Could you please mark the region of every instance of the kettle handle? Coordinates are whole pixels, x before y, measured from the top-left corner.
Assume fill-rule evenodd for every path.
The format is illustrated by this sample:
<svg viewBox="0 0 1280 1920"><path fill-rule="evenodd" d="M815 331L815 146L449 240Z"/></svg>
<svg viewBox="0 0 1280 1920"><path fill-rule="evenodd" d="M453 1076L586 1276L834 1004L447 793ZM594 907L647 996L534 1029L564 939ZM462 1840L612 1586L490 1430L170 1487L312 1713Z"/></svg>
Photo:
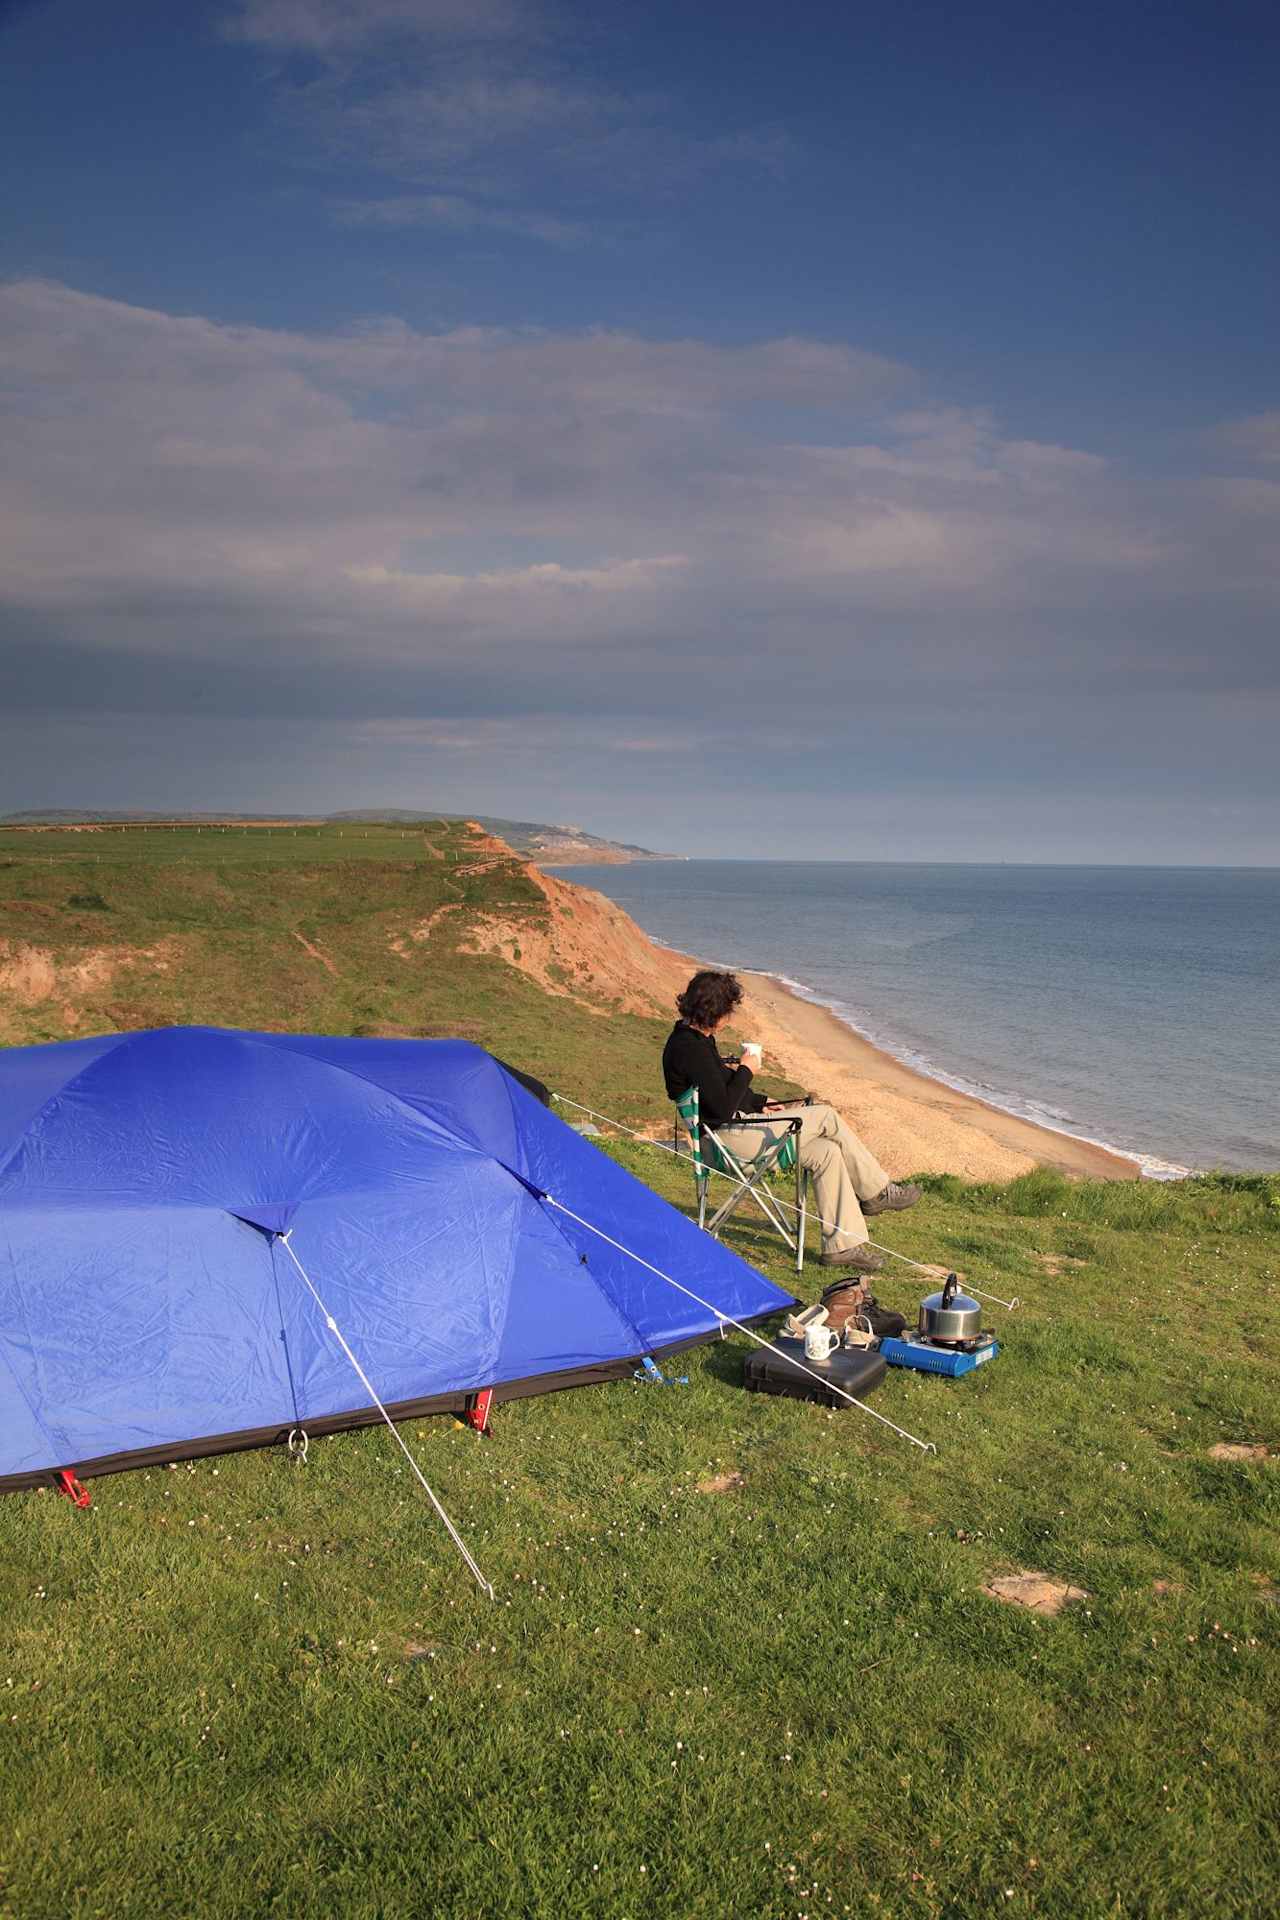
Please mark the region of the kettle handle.
<svg viewBox="0 0 1280 1920"><path fill-rule="evenodd" d="M941 1311L949 1308L958 1290L958 1276L956 1272L950 1272L947 1276L944 1285L941 1303Z"/></svg>

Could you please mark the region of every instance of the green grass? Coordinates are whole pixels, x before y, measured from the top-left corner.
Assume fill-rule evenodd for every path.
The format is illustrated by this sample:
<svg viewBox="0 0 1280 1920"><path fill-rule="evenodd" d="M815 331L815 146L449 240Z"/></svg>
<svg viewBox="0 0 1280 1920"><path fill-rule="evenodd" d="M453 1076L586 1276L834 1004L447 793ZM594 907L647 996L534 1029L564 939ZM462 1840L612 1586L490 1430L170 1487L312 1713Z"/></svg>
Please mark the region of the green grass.
<svg viewBox="0 0 1280 1920"><path fill-rule="evenodd" d="M459 842L460 824L440 821L410 827L374 822L343 825L197 826L120 825L74 830L0 828L0 857L38 866L95 868L149 866L235 866L247 864L291 865L360 860L400 860L431 857L430 847Z"/></svg>
<svg viewBox="0 0 1280 1920"><path fill-rule="evenodd" d="M1216 1442L1279 1442L1280 1215L1273 1180L1223 1176L1172 1186L1065 1182L1041 1172L999 1188L936 1178L918 1209L886 1220L881 1237L914 1258L958 1263L975 1285L1024 1303L990 1315L1004 1346L994 1364L958 1382L893 1371L872 1404L939 1447L925 1457L862 1415L744 1394L740 1336L681 1358L689 1387L618 1384L502 1406L485 1441L442 1417L405 1433L498 1593L492 1606L474 1588L383 1429L318 1441L301 1469L275 1450L99 1479L84 1513L50 1492L0 1497L0 1913L13 1920L258 1916L772 1916L1270 1916L1280 1864L1275 1808L1280 1708L1280 1462L1213 1461ZM454 929L397 958L388 935L453 897L445 859L320 863L0 867L0 926L71 962L104 942L186 941L182 966L120 975L100 991L118 1013L248 1024L468 1032L578 1097L633 1119L654 1116L657 1023L551 1001L501 961L460 956ZM1051 1621L992 1601L982 1582L1023 1568L1071 1581L1090 1597ZM691 1199L688 1170L648 1147L604 1148L681 1206ZM474 875L473 905L539 911L516 867ZM730 1230L737 1249L787 1285L784 1249L749 1219ZM876 1283L882 1299L911 1311L924 1288L901 1266ZM733 1470L739 1490L703 1494L699 1481ZM332 957L335 975L306 955L296 930ZM85 1022L111 1018L90 990Z"/></svg>
<svg viewBox="0 0 1280 1920"><path fill-rule="evenodd" d="M1262 1915L1274 1912L1280 1465L1212 1462L1215 1441L1280 1438L1275 1360L1280 1238L1240 1195L1226 1197L1212 1234L1096 1226L1088 1263L1054 1279L1042 1262L1080 1243L1070 1219L1000 1210L982 1242L965 1192L893 1221L894 1243L919 1258L964 1258L974 1283L1023 1295L1018 1313L995 1315L1005 1350L985 1371L957 1383L894 1372L874 1404L939 1447L926 1458L859 1415L745 1395L740 1337L688 1356L689 1388L620 1384L502 1407L487 1441L439 1418L408 1430L421 1461L498 1591L492 1606L475 1591L383 1431L319 1441L304 1469L265 1452L98 1480L87 1513L48 1493L0 1500L4 1627L2 1912L17 1915L818 1914ZM979 1592L986 1577L1027 1567L1083 1586L1091 1598L1052 1621L999 1605ZM681 1200L685 1171L649 1150L620 1146L614 1155ZM772 1242L746 1224L736 1244L786 1282ZM704 1495L696 1483L728 1469L745 1476L740 1491ZM909 1308L918 1290L904 1267L880 1294Z"/></svg>

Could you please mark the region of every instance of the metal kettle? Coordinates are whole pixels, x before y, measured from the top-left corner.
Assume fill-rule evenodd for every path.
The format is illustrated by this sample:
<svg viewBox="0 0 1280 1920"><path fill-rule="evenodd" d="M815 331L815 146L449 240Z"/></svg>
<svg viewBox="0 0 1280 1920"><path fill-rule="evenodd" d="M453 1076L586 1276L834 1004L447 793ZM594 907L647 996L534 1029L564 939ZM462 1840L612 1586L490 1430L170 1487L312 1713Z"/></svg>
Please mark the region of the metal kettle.
<svg viewBox="0 0 1280 1920"><path fill-rule="evenodd" d="M922 1337L942 1343L956 1343L969 1340L980 1334L982 1309L977 1301L959 1291L958 1275L952 1271L947 1276L941 1292L934 1292L923 1301L919 1309L918 1330Z"/></svg>

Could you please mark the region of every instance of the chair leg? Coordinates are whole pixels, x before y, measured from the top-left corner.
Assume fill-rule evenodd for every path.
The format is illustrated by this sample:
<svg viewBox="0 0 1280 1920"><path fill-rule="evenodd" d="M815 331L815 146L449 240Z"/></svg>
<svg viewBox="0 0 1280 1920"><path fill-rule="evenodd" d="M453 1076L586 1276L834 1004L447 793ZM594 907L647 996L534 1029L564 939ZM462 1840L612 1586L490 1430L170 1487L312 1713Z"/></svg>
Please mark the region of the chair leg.
<svg viewBox="0 0 1280 1920"><path fill-rule="evenodd" d="M717 1207L707 1224L707 1230L715 1236L723 1223L731 1217L748 1193L748 1189L745 1183L735 1188L723 1202Z"/></svg>
<svg viewBox="0 0 1280 1920"><path fill-rule="evenodd" d="M802 1271L804 1252L804 1199L803 1174L797 1158L797 1204L798 1224L794 1234L783 1216L781 1205L773 1200L765 1184L770 1173L775 1170L783 1143L777 1143L767 1154L748 1162L739 1161L724 1143L718 1144L725 1163L724 1171L736 1182L735 1191L707 1217L709 1177L698 1178L698 1226L717 1238L721 1228L748 1196L754 1200L768 1223L796 1257L797 1272Z"/></svg>
<svg viewBox="0 0 1280 1920"><path fill-rule="evenodd" d="M761 1173L754 1179L740 1173L738 1186L713 1215L707 1228L714 1236L722 1224L735 1212L745 1198L751 1197L757 1203L768 1222L782 1238L789 1249L794 1250L795 1243L792 1234L776 1205L758 1182L765 1177Z"/></svg>
<svg viewBox="0 0 1280 1920"><path fill-rule="evenodd" d="M765 1216L784 1240L789 1248L794 1248L795 1243L792 1232L779 1208L765 1189L752 1183L750 1189L752 1196L756 1200Z"/></svg>
<svg viewBox="0 0 1280 1920"><path fill-rule="evenodd" d="M797 1151L795 1166L796 1176L796 1275L802 1274L804 1261L806 1224L806 1175Z"/></svg>

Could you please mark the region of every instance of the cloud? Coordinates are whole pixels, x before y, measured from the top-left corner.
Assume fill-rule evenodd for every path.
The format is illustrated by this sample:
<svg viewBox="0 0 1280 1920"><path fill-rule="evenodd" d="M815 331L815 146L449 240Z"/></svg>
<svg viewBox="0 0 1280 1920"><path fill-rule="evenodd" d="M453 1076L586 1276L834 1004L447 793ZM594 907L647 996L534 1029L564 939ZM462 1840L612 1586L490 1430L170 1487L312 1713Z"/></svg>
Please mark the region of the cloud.
<svg viewBox="0 0 1280 1920"><path fill-rule="evenodd" d="M1229 423L1218 429L1215 436L1224 448L1243 455L1262 464L1280 464L1280 408L1275 408Z"/></svg>
<svg viewBox="0 0 1280 1920"><path fill-rule="evenodd" d="M491 208L457 194L403 195L363 200L340 200L334 203L334 215L341 223L356 227L392 229L431 228L458 233L489 232L509 235L565 249L581 247L592 237L588 226L546 215Z"/></svg>
<svg viewBox="0 0 1280 1920"><path fill-rule="evenodd" d="M224 21L225 36L267 48L327 55L401 37L415 41L507 35L531 26L531 9L502 0L243 0Z"/></svg>
<svg viewBox="0 0 1280 1920"><path fill-rule="evenodd" d="M672 218L692 183L725 174L760 185L780 176L789 164L794 142L779 126L752 124L708 133L712 104L673 90L604 85L583 75L581 22L511 0L377 0L346 7L337 0L249 0L225 19L225 33L268 57L275 119L301 161L342 174L346 190L332 198L335 219L365 229L423 225L461 236L510 237L557 248L616 243L620 225L639 231ZM392 192L349 191L351 174L382 175Z"/></svg>
<svg viewBox="0 0 1280 1920"><path fill-rule="evenodd" d="M563 606L565 595L631 593L661 585L665 577L688 566L685 556L676 555L605 563L595 567L567 567L555 562L541 562L528 567L467 574L409 572L380 566L348 568L345 577L380 594L392 594L414 608L429 607L484 590L497 595L520 594L531 587L537 595L555 595L558 606Z"/></svg>
<svg viewBox="0 0 1280 1920"><path fill-rule="evenodd" d="M1080 703L1137 700L1154 676L1165 691L1236 690L1261 704L1274 696L1278 487L1264 475L1171 480L1119 469L1089 452L1004 434L993 411L936 404L913 370L849 347L792 337L736 347L611 333L469 328L427 333L386 318L329 334L232 327L29 281L0 287L0 600L12 706L244 713L270 708L460 728L538 714L564 728L608 722L618 750L639 759L679 715L707 740L836 741L946 721L968 702L975 736L1019 702L1052 729L1082 726Z"/></svg>

